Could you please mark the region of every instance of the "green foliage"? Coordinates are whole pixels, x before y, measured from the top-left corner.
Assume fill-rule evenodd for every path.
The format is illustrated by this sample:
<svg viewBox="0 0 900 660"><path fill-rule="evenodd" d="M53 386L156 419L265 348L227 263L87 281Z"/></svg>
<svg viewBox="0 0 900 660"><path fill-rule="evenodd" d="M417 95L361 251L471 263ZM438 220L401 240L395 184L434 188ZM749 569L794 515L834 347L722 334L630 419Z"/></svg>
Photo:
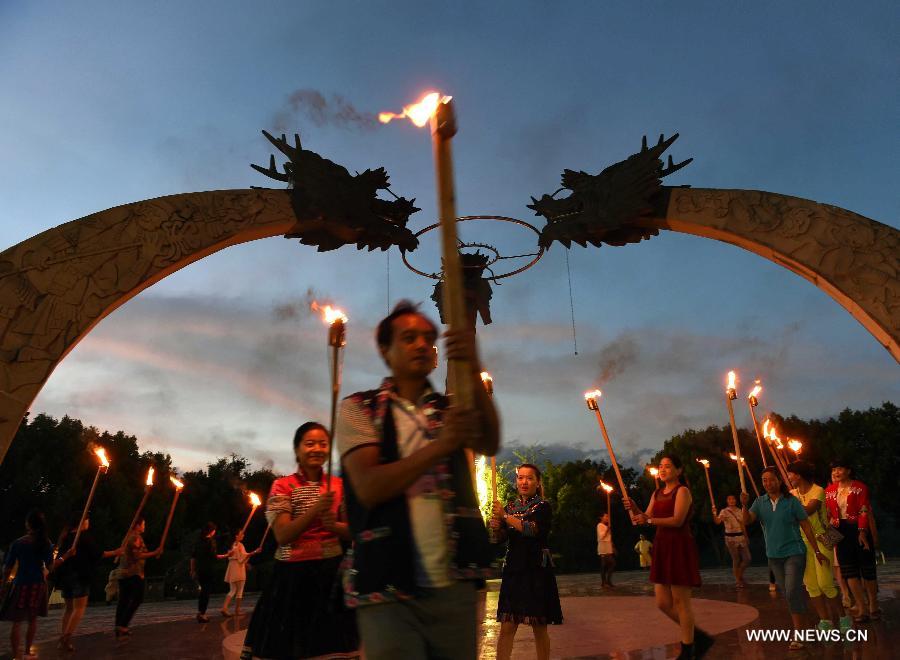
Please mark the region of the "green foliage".
<svg viewBox="0 0 900 660"><path fill-rule="evenodd" d="M70 517L80 515L97 470L97 461L90 448L93 442L105 448L111 464L110 470L100 478L91 509L91 531L104 549L113 549L120 544L143 495L147 469L151 464L155 470L155 482L143 510L146 526L145 540L154 549L159 542L174 494L168 478L173 469L171 456L157 452L140 452L136 437L119 432L114 434L85 426L80 421L65 417L60 420L40 414L23 421L0 468L0 547L4 548L24 533L24 519L29 510L35 508L44 512L54 543ZM220 459L203 470L185 473L180 479L186 484L174 514L167 544L167 552L158 560L148 561L148 576L187 573L187 560L201 526L210 520L219 527L219 543L226 547L249 513L246 491L251 489L265 498L275 477L270 470L252 470L245 457L232 456ZM266 524L263 516L258 512L247 530L248 545L252 547L261 538ZM105 582L105 574L96 576L93 594L99 595Z"/></svg>

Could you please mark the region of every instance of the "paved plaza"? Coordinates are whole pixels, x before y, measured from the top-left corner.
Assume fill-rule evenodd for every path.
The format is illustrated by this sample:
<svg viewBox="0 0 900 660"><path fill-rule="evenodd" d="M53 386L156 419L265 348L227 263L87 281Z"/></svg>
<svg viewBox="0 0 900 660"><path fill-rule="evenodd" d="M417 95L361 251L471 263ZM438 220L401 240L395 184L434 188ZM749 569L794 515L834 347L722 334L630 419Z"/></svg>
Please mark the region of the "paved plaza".
<svg viewBox="0 0 900 660"><path fill-rule="evenodd" d="M704 586L695 592L695 610L698 624L716 637L716 644L706 658L857 658L862 660L899 657L895 650L900 647L900 561L894 560L879 568L880 584L879 603L885 614L883 620L866 624L859 629L869 637L867 642L812 644L802 651L789 653L786 642L749 642L746 635L747 630L789 627L789 619L784 599L767 591L767 569L758 566L748 571L749 588L743 591L734 590L729 570L702 570ZM599 575L587 574L558 576L565 624L551 628L552 658L598 658L663 660L677 656L678 628L655 610L646 572L635 571L615 574L615 589L601 590ZM47 619L41 619L36 646L39 658L127 658L134 660L164 658L168 660L234 658L230 650L238 647L249 617L225 619L218 614L223 597L217 596L210 603L211 622L203 625L195 622L195 601L171 601L144 604L134 619L131 638L117 641L112 634L114 606L90 606L75 641L76 653L62 654L54 646L62 610L54 609ZM491 582L486 595L486 613L482 633L482 660L493 660L499 625L493 620L499 583ZM513 658L533 658L530 629L522 627L517 637ZM0 658L8 659L8 623L0 624ZM248 612L257 597L251 594L245 601Z"/></svg>

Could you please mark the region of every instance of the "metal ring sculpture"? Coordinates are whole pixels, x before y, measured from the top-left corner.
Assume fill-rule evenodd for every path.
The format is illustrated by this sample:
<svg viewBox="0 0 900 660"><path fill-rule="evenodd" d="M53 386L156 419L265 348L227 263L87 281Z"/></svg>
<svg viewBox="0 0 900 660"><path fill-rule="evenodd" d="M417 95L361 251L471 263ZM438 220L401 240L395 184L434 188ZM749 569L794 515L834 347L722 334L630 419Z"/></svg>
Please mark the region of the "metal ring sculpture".
<svg viewBox="0 0 900 660"><path fill-rule="evenodd" d="M523 266L510 272L483 278L494 281L518 274L530 268L540 260L545 252L545 248L540 246L538 252L519 255L503 256L497 248L489 244L476 242L467 242L459 241L459 249L472 248L482 248L493 253L486 266L487 270L494 264L501 260L518 258L533 257L533 259ZM541 232L531 224L519 219L504 216L488 215L473 215L457 217L457 222L461 222L477 220L507 222L530 229L539 237ZM418 269L409 263L406 251L401 251L403 262L406 267L417 274L432 279L441 280L441 273L429 273ZM439 227L439 223L435 223L424 228L415 233L416 238Z"/></svg>

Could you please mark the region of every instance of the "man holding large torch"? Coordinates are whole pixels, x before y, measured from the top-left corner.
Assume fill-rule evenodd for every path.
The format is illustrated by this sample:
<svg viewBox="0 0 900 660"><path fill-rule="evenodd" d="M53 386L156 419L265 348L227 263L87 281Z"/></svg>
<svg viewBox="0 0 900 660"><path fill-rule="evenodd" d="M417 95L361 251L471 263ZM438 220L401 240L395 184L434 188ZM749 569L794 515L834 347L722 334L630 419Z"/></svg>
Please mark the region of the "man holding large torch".
<svg viewBox="0 0 900 660"><path fill-rule="evenodd" d="M453 399L434 391L427 379L435 365L438 327L409 302L402 302L376 327L377 348L392 374L377 389L355 394L343 400L337 424L336 439L346 476L346 498L350 527L357 540L345 584L345 603L357 608L359 629L369 660L420 655L422 647L429 648L429 657L475 658L477 653L476 580L497 576L487 533L478 505L466 449L492 457L499 445L499 421L491 399L483 387L473 331L447 331L445 356L452 361L467 361L469 371L458 376L469 379L475 405L468 409L453 405Z"/></svg>

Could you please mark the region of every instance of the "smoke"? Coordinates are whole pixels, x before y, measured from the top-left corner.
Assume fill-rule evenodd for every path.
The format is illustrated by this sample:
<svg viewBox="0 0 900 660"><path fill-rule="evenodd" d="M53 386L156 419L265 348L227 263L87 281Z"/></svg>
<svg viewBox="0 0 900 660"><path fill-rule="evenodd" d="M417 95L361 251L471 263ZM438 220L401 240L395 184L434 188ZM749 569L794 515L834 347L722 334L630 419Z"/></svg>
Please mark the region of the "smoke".
<svg viewBox="0 0 900 660"><path fill-rule="evenodd" d="M318 294L310 287L301 298L292 300L274 305L272 311L275 320L280 322L301 319L311 314L311 306L314 301L322 302L322 297Z"/></svg>
<svg viewBox="0 0 900 660"><path fill-rule="evenodd" d="M600 351L598 356L600 373L598 381L598 386L603 386L614 378L622 374L633 364L637 361L638 351L638 345L634 338L629 335L622 335L604 346Z"/></svg>
<svg viewBox="0 0 900 660"><path fill-rule="evenodd" d="M358 111L343 95L334 93L327 97L317 90L309 89L299 89L289 94L285 102L285 107L275 113L271 121L275 131L286 132L293 129L295 118L301 117L320 127L330 126L345 129L360 131L369 131L378 126L376 113Z"/></svg>

